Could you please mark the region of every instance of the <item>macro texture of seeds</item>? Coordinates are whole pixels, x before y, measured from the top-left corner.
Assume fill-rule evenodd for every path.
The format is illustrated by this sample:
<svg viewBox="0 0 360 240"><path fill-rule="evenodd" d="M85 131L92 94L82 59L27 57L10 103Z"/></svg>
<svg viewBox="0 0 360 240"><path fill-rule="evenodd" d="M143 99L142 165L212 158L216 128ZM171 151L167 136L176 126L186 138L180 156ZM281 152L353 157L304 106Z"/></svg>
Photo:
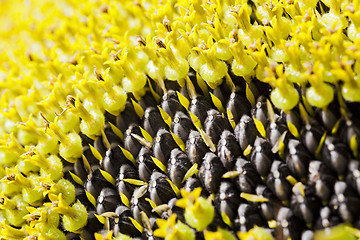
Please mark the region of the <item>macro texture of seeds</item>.
<svg viewBox="0 0 360 240"><path fill-rule="evenodd" d="M164 239L360 239L360 70L359 59L360 37L359 24L360 4L359 0L283 1L238 0L210 1L193 0L135 1L90 0L85 2L70 0L43 0L15 1L0 0L0 98L0 239L50 240L55 239Z"/></svg>

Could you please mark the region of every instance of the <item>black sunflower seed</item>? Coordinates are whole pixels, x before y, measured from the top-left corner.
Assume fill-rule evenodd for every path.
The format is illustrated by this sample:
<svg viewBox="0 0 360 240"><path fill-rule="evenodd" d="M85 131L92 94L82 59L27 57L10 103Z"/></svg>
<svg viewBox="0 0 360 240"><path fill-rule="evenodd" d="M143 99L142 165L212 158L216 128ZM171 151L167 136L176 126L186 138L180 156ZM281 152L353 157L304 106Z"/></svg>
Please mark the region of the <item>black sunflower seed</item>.
<svg viewBox="0 0 360 240"><path fill-rule="evenodd" d="M311 159L311 155L310 154L305 147L300 141L294 139L290 139L288 143L286 158L286 162L288 167L294 176L300 179L304 178L307 176L308 172L308 166Z"/></svg>
<svg viewBox="0 0 360 240"><path fill-rule="evenodd" d="M206 133L215 144L217 144L223 131L226 130L232 131L231 125L225 116L218 111L214 109L207 111L207 117L205 120L204 124L204 128Z"/></svg>
<svg viewBox="0 0 360 240"><path fill-rule="evenodd" d="M154 137L160 128L168 129L168 126L164 121L158 109L154 107L147 107L144 113L143 120L143 126L144 130L148 133L153 137Z"/></svg>
<svg viewBox="0 0 360 240"><path fill-rule="evenodd" d="M121 112L116 118L116 125L123 133L127 130L129 125L136 124L134 125L139 125L140 121L140 120L134 109L133 105L130 99L129 98L126 102L124 111Z"/></svg>
<svg viewBox="0 0 360 240"><path fill-rule="evenodd" d="M173 149L178 147L178 146L172 136L171 133L164 129L159 129L153 141L152 146L154 157L161 161L165 166L167 164L170 157L170 154Z"/></svg>
<svg viewBox="0 0 360 240"><path fill-rule="evenodd" d="M142 148L139 153L137 158L136 159L137 167L138 169L139 179L143 181L148 182L150 179L150 177L154 169L156 169L160 170L156 165L151 157L153 154L151 150L146 147L142 147Z"/></svg>
<svg viewBox="0 0 360 240"><path fill-rule="evenodd" d="M180 111L177 111L175 115L171 125L172 130L175 135L179 136L182 141L185 142L186 142L189 136L189 134L191 130L195 130L195 126L193 124L192 120L184 113Z"/></svg>
<svg viewBox="0 0 360 240"><path fill-rule="evenodd" d="M350 151L348 147L338 139L334 137L330 136L327 136L325 140L324 145L322 149L322 158L325 163L337 173L337 174L342 175L345 173L348 163L351 157Z"/></svg>
<svg viewBox="0 0 360 240"><path fill-rule="evenodd" d="M360 162L356 160L351 160L348 165L348 172L346 176L346 181L351 187L357 191L358 195L360 195Z"/></svg>
<svg viewBox="0 0 360 240"><path fill-rule="evenodd" d="M291 209L286 207L282 207L278 212L276 217L277 225L276 234L276 238L283 239L288 239L288 238L300 240L301 238L301 234L306 227L304 222L299 218L295 216Z"/></svg>
<svg viewBox="0 0 360 240"><path fill-rule="evenodd" d="M276 122L271 122L268 126L266 130L266 135L268 140L271 145L271 146L275 146L279 140L281 136L284 132L288 130L286 125L285 124L280 122L281 121L274 121ZM284 138L284 143L286 146L289 137L287 136L290 134L287 134L285 140Z"/></svg>
<svg viewBox="0 0 360 240"><path fill-rule="evenodd" d="M286 164L279 161L274 161L271 168L271 172L269 174L267 178L266 184L278 198L282 201L287 201L290 199L292 186L287 180L286 177L290 175L290 172Z"/></svg>
<svg viewBox="0 0 360 240"><path fill-rule="evenodd" d="M134 134L138 136L143 137L141 130L138 125L132 124L127 128L127 129L124 134L124 148L127 150L136 158L139 152L142 147L142 145L134 136Z"/></svg>
<svg viewBox="0 0 360 240"><path fill-rule="evenodd" d="M251 161L254 165L257 171L260 175L260 176L264 177L268 175L274 158L274 154L272 152L272 148L269 142L264 139L260 137L257 137L254 143L253 151L252 152L251 157Z"/></svg>
<svg viewBox="0 0 360 240"><path fill-rule="evenodd" d="M236 228L243 232L247 232L255 226L263 227L267 227L268 225L266 221L265 221L259 213L258 210L255 205L247 204L248 203L244 203L240 204L237 210L237 217L235 220L235 224Z"/></svg>
<svg viewBox="0 0 360 240"><path fill-rule="evenodd" d="M172 90L169 91L163 95L162 100L161 107L165 112L169 114L169 116L173 119L177 111L179 111L186 112L185 108L182 106L178 98L178 96L176 92Z"/></svg>
<svg viewBox="0 0 360 240"><path fill-rule="evenodd" d="M309 121L311 122L305 124L304 128L302 128L301 133L301 140L302 142L306 147L309 151L310 153L315 154L316 150L321 138L324 133L324 131L320 124L317 123L319 122L313 121Z"/></svg>
<svg viewBox="0 0 360 240"><path fill-rule="evenodd" d="M183 222L185 221L184 216L185 209L181 208L176 206L177 198L171 198L167 203L168 210L163 212L162 211L161 218L166 219L168 219L171 215L175 213L177 215L177 219Z"/></svg>
<svg viewBox="0 0 360 240"><path fill-rule="evenodd" d="M150 199L157 205L164 204L168 202L168 201L173 198L177 196L176 195L169 182L168 183L168 178L166 175L156 171L152 173L149 183L149 186L148 190L150 195Z"/></svg>
<svg viewBox="0 0 360 240"><path fill-rule="evenodd" d="M360 199L354 189L350 186L346 184L346 182L341 181L337 181L334 186L334 194L331 198L329 205L331 207L335 210L344 222L351 223L357 218L360 211Z"/></svg>
<svg viewBox="0 0 360 240"><path fill-rule="evenodd" d="M116 237L120 234L119 233L125 234L133 237L140 236L141 234L132 223L130 219L130 217L132 217L131 211L128 207L121 205L120 205L116 208L115 213L117 216L113 221L113 226L114 232Z"/></svg>
<svg viewBox="0 0 360 240"><path fill-rule="evenodd" d="M244 115L249 115L250 113L251 105L246 98L244 93L242 92L235 92L231 93L229 100L226 107L230 110L233 116L233 120L234 120L236 124L240 121L240 118Z"/></svg>
<svg viewBox="0 0 360 240"><path fill-rule="evenodd" d="M85 190L91 194L95 199L98 197L102 189L103 188L108 187L112 187L111 183L106 180L100 171L100 168L89 174L89 175L84 185Z"/></svg>
<svg viewBox="0 0 360 240"><path fill-rule="evenodd" d="M201 135L198 131L191 131L189 135L188 139L186 143L186 152L189 158L192 163L193 164L198 163L196 164L201 165L204 157L205 155L209 150L209 149L206 145Z"/></svg>
<svg viewBox="0 0 360 240"><path fill-rule="evenodd" d="M321 200L325 201L329 200L330 197L333 191L333 186L336 180L335 176L334 178L334 173L327 165L320 161L315 160L310 162L309 167L308 185L313 185L315 189L315 193Z"/></svg>
<svg viewBox="0 0 360 240"><path fill-rule="evenodd" d="M120 197L118 193L115 189L111 188L103 188L100 193L97 199L97 203L96 210L99 215L105 212L111 212L115 211L116 207L121 203Z"/></svg>
<svg viewBox="0 0 360 240"><path fill-rule="evenodd" d="M341 223L342 222L339 216L337 216L333 210L327 206L326 206L320 209L320 215L318 219L316 221L314 228L316 230L333 227Z"/></svg>
<svg viewBox="0 0 360 240"><path fill-rule="evenodd" d="M152 212L152 208L150 204L146 199L150 199L150 194L147 188L147 186L142 186L135 189L130 202L130 209L133 217L136 221L140 223L141 221L141 212L144 211L147 216L150 216Z"/></svg>
<svg viewBox="0 0 360 240"><path fill-rule="evenodd" d="M239 143L242 150L245 150L248 146L248 145L252 146L257 136L260 136L257 130L254 122L252 118L247 115L243 115L240 120L240 121L236 126L235 130L235 134L236 138Z"/></svg>
<svg viewBox="0 0 360 240"><path fill-rule="evenodd" d="M212 107L211 103L202 96L197 96L196 98L192 99L189 106L188 111L195 115L200 121L202 125L203 125L207 116L207 114L206 114L208 110L212 109Z"/></svg>
<svg viewBox="0 0 360 240"><path fill-rule="evenodd" d="M340 117L341 116L340 113L339 108L340 110L339 104L336 102L334 101L328 105L326 109L322 109L318 108L316 112L316 116L319 122L321 122L325 129L330 133L336 123Z"/></svg>
<svg viewBox="0 0 360 240"><path fill-rule="evenodd" d="M293 194L291 198L291 205L290 203L291 208L296 216L304 220L305 223L309 226L311 226L316 219L317 219L321 205L321 200L315 194L315 189L312 187L305 187L304 185L304 192L301 192L298 188L294 187L293 188Z"/></svg>
<svg viewBox="0 0 360 240"><path fill-rule="evenodd" d="M124 164L120 167L119 172L119 173L116 179L116 187L118 191L119 195L121 193L123 193L129 200L133 194L135 187L135 185L129 183L124 181L124 179L135 179L135 180L139 179L138 171L132 165L128 164Z"/></svg>
<svg viewBox="0 0 360 240"><path fill-rule="evenodd" d="M360 152L360 121L358 120L347 120L341 128L340 133L340 138L352 151L354 153L353 151L357 151L358 155L357 157L359 160ZM356 145L353 150L351 147L352 143L353 140L355 144L356 143L357 147Z"/></svg>
<svg viewBox="0 0 360 240"><path fill-rule="evenodd" d="M250 193L254 193L256 188L258 184L262 182L261 178L257 171L252 163L242 158L238 158L235 165L234 169L239 175L235 178L236 186L240 191L241 192Z"/></svg>
<svg viewBox="0 0 360 240"><path fill-rule="evenodd" d="M102 162L102 165L105 171L112 175L112 177L116 178L119 173L120 168L122 165L127 163L128 161L124 155L122 151L119 146L115 146L112 148L107 150L106 153L106 154Z"/></svg>
<svg viewBox="0 0 360 240"><path fill-rule="evenodd" d="M205 156L202 164L199 170L199 178L203 186L208 192L213 193L217 193L221 180L222 175L226 172L219 157L217 157L214 153L210 152L208 152Z"/></svg>
<svg viewBox="0 0 360 240"><path fill-rule="evenodd" d="M242 152L241 151L239 144L236 139L234 134L227 130L224 130L221 135L221 137L218 143L217 149L218 155L224 166L227 170L231 170L234 166L235 164L236 158L240 156Z"/></svg>
<svg viewBox="0 0 360 240"><path fill-rule="evenodd" d="M240 203L244 202L240 197L240 193L233 184L229 181L222 181L219 187L219 190L215 198L215 206L220 213L225 214L229 218L231 222L233 222L237 214L236 210L239 207Z"/></svg>
<svg viewBox="0 0 360 240"><path fill-rule="evenodd" d="M183 189L189 192L190 192L196 189L197 188L202 186L200 181L199 179L194 177L191 177L187 179L184 184ZM204 193L204 190L203 191Z"/></svg>
<svg viewBox="0 0 360 240"><path fill-rule="evenodd" d="M265 130L269 123L267 104L267 98L266 100L265 96L260 96L257 100L256 104L254 106L251 110L251 115L261 122L265 128Z"/></svg>
<svg viewBox="0 0 360 240"><path fill-rule="evenodd" d="M169 160L167 169L168 175L171 181L179 188L181 188L183 184L182 182L185 175L192 165L186 154L180 150L176 148L171 151L170 159Z"/></svg>
<svg viewBox="0 0 360 240"><path fill-rule="evenodd" d="M257 196L266 198L268 201L253 204L258 206L259 211L264 219L268 221L274 219L275 213L275 209L279 209L278 208L283 205L281 203L270 189L264 185L259 184L256 188L255 192Z"/></svg>
<svg viewBox="0 0 360 240"><path fill-rule="evenodd" d="M83 230L81 234L81 236L83 239L87 239L91 240L96 238L94 238L94 233L97 232L103 228L103 225L94 214L96 214L95 211L91 210L87 212L89 213L88 214L87 224L86 226Z"/></svg>

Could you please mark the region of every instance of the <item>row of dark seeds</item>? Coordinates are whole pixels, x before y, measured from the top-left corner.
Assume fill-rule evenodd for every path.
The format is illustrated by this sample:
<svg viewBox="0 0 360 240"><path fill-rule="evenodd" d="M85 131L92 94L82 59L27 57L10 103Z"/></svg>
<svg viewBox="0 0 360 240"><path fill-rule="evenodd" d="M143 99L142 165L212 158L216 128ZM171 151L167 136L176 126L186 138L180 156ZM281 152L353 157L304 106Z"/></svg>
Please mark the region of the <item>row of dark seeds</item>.
<svg viewBox="0 0 360 240"><path fill-rule="evenodd" d="M200 94L202 90L195 84L198 96L191 100L185 88L181 88L173 83L167 84L168 92L163 94L160 90L156 91L162 96L160 106L172 119L171 128L166 124L157 107L157 102L150 91L137 103L145 110L141 120L133 107L133 103L129 100L123 113L118 116L108 116L108 120L118 127L124 134L123 141L114 133L108 124L105 129L106 140L102 136L93 142L84 137L84 154L91 169L81 160L75 163L73 171L83 180L85 186L77 185L77 198L88 207L90 217L88 225L83 234L88 240L94 232L107 228L134 237L155 238L147 229L141 234L128 217L132 217L142 225L141 211L145 212L149 218L153 230L157 227L155 222L157 218L166 218L173 212L177 213L179 219L183 221L183 210L175 206L177 196L167 180L168 177L179 189L184 188L189 191L199 187L203 188L203 196L215 195L214 205L218 213L209 229L216 231L217 225L235 231L247 231L256 225L268 228L270 220L275 220L277 226L271 230L276 237L299 239L302 233L311 240L313 230L334 226L342 222L352 223L355 227L359 227L360 162L356 153L350 145L358 142L360 135L358 120L348 112L346 118L339 111L339 103L335 102L326 109L316 109L315 113L305 119L298 108L286 113L273 108L274 114L268 114L274 106L267 104L268 86L255 81L249 86L257 101L253 108L247 99L244 83L235 78L236 92L230 92L225 83L212 92L220 100L225 108L231 110L236 126L234 130L226 115L220 112L208 98ZM206 134L217 147L213 149L209 148L192 121L188 111L194 114L200 121ZM269 199L265 202L252 202L240 197L240 193L249 193ZM93 214L101 215L107 212L115 213L110 219L110 225L104 227ZM184 175L196 163L199 167L198 177L194 175L183 182ZM160 214L153 211L148 199L151 199L156 205L167 204L168 208ZM191 101L187 111L180 103L176 89ZM94 157L87 143L91 143L104 158L100 161ZM172 136L170 130L186 144L184 153ZM119 145L131 153L136 161L135 165L127 159ZM139 180L148 183L148 187L129 183L128 179ZM100 169L110 174L116 181L114 186L104 176ZM254 122L254 118L262 123L266 133L265 137ZM152 143L147 142L139 126L143 128L153 139ZM166 167L166 171L153 162L152 156L161 161ZM91 203L86 195L85 190L96 199L96 207ZM222 220L220 213L225 213L232 223L225 224ZM283 150L276 150L282 137L284 146ZM298 134L289 128L289 121L296 129ZM130 204L125 203L124 198L121 194L125 195ZM222 177L228 172L230 177Z"/></svg>

